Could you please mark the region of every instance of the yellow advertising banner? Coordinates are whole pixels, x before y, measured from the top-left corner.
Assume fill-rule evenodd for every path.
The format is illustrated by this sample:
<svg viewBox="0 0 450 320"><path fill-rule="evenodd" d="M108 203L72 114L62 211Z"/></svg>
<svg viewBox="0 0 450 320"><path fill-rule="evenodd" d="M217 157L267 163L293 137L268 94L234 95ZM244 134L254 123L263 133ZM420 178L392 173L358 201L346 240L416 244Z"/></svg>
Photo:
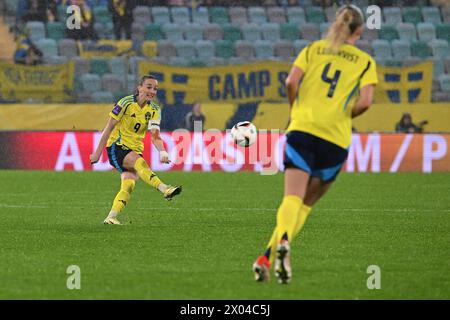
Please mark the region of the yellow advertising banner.
<svg viewBox="0 0 450 320"><path fill-rule="evenodd" d="M286 101L286 92L284 82L292 65L287 63L267 61L242 65L233 65L209 67L194 67L196 68L161 65L139 60L139 74L154 74L159 81L159 95L161 103L175 104L173 103L190 104L196 101L207 102L238 102L242 103L260 101Z"/></svg>
<svg viewBox="0 0 450 320"><path fill-rule="evenodd" d="M132 40L107 40L105 39L94 42L84 42L78 41L78 46L79 52L81 57L90 58L95 57L99 57L110 58L118 56L131 56L135 55L132 46Z"/></svg>
<svg viewBox="0 0 450 320"><path fill-rule="evenodd" d="M377 66L377 70L379 83L376 90L375 99L377 103L426 103L431 101L433 69L433 65L432 61L428 61L409 67L391 67Z"/></svg>
<svg viewBox="0 0 450 320"><path fill-rule="evenodd" d="M139 61L139 74L154 74L158 78L163 102L168 104L179 103L190 104L195 101L210 102L237 102L242 103L260 101L266 102L273 101L286 101L286 93L284 83L286 77L291 67L289 63L269 61L259 62L242 65L233 65L210 67L198 67L194 68L162 65L143 61ZM431 94L433 67L431 60L411 67L391 67L377 66L379 81L376 91L376 103L426 103L431 101Z"/></svg>
<svg viewBox="0 0 450 320"><path fill-rule="evenodd" d="M73 89L74 67L73 61L66 64L38 66L26 66L0 61L0 101L9 101L13 102L17 101L26 102L59 102L66 101Z"/></svg>

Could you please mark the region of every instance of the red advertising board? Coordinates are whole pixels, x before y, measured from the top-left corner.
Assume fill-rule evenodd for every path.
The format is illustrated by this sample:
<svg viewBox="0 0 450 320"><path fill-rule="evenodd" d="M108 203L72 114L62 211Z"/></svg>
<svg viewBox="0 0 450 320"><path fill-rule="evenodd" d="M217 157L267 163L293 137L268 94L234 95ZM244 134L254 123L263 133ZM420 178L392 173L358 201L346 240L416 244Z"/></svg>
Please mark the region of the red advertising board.
<svg viewBox="0 0 450 320"><path fill-rule="evenodd" d="M188 171L220 171L233 172L242 170L259 171L270 174L283 169L283 150L286 136L276 131L270 132L260 132L257 143L248 148L237 147L231 140L228 133L217 131L210 131L203 133L191 133L181 130L161 134L171 157L171 164L160 164L157 151L151 144L149 134L145 140L144 157L155 171L179 170ZM349 172L450 172L450 156L448 149L450 134L353 134L347 162L343 170ZM58 171L67 170L95 170L100 171L113 170L108 161L105 150L99 162L93 166L89 163L89 156L93 151L100 137L100 132L1 132L0 137L1 148L0 161L0 168L7 169L52 170Z"/></svg>

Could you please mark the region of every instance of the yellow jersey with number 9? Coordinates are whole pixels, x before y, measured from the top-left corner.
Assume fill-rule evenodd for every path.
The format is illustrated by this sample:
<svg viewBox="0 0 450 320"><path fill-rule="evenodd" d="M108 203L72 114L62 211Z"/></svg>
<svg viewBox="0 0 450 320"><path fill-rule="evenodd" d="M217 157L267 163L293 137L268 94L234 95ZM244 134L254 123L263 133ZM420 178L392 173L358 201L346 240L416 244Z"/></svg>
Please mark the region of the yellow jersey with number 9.
<svg viewBox="0 0 450 320"><path fill-rule="evenodd" d="M107 143L107 147L109 147L114 143L128 148L140 154L143 152L144 148L143 140L148 129L159 129L161 118L161 114L160 107L152 101L149 101L141 108L137 102L135 95L130 95L119 100L119 101L108 115L119 122L112 131Z"/></svg>
<svg viewBox="0 0 450 320"><path fill-rule="evenodd" d="M352 45L343 44L336 53L329 49L327 40L319 40L310 44L301 51L294 63L295 66L303 70L304 74L300 84L296 99L292 105L290 122L287 131L301 131L309 133L335 144L345 149L349 148L351 141L351 110L358 96L360 89L367 85L377 83L376 63L370 55Z"/></svg>

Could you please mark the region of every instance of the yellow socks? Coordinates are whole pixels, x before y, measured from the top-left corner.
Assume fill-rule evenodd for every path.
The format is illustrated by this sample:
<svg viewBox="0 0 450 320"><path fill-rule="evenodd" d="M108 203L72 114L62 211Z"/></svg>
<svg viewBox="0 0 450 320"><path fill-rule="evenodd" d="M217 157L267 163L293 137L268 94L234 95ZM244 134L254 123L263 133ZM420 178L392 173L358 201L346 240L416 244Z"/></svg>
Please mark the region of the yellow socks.
<svg viewBox="0 0 450 320"><path fill-rule="evenodd" d="M163 192L160 188L158 188L162 183L161 181L156 175L149 167L143 158L140 158L136 160L134 167L139 176L144 182L157 189Z"/></svg>
<svg viewBox="0 0 450 320"><path fill-rule="evenodd" d="M312 209L312 208L304 204L303 204L298 213L297 221L293 234L293 238L295 238L298 233L299 233L303 226Z"/></svg>
<svg viewBox="0 0 450 320"><path fill-rule="evenodd" d="M124 209L128 202L131 196L131 193L134 189L135 185L135 181L132 179L126 179L121 181L121 188L114 200L113 203L111 210L108 216L108 218L114 218Z"/></svg>
<svg viewBox="0 0 450 320"><path fill-rule="evenodd" d="M277 213L277 244L287 235L287 240L291 241L297 221L298 213L303 203L302 199L300 197L292 195L284 196L284 197L280 206Z"/></svg>
<svg viewBox="0 0 450 320"><path fill-rule="evenodd" d="M300 208L297 213L297 218L295 226L292 235L289 239L290 242L295 238L302 228L304 224L312 209L312 208L304 204ZM270 240L266 248L267 248L265 254L269 260L272 265L274 259L277 246L281 237L282 236L278 237L277 234L278 227L276 227L273 232Z"/></svg>
<svg viewBox="0 0 450 320"><path fill-rule="evenodd" d="M272 236L267 246L267 247L266 251L264 255L269 259L270 264L272 264L274 260L277 247L278 244L277 239L277 229L275 226L274 232L273 230Z"/></svg>

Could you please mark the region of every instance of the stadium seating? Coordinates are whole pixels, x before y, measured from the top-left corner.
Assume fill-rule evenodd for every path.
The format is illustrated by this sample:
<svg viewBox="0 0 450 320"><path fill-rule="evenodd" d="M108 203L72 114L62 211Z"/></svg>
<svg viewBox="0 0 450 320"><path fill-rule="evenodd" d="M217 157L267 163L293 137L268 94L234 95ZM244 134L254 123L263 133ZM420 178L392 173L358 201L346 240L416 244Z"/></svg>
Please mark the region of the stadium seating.
<svg viewBox="0 0 450 320"><path fill-rule="evenodd" d="M319 26L320 36L321 38L325 38L327 34L329 28L331 24L328 22L322 22L322 24L321 22Z"/></svg>
<svg viewBox="0 0 450 320"><path fill-rule="evenodd" d="M101 89L101 80L100 76L96 74L88 73L89 74L84 74L80 76L82 91L91 93L102 90Z"/></svg>
<svg viewBox="0 0 450 320"><path fill-rule="evenodd" d="M450 23L448 24L444 24L436 26L436 35L438 39L441 39L445 40L450 43Z"/></svg>
<svg viewBox="0 0 450 320"><path fill-rule="evenodd" d="M440 86L442 91L449 92L450 92L450 75L448 74L443 74L439 76Z"/></svg>
<svg viewBox="0 0 450 320"><path fill-rule="evenodd" d="M254 44L256 57L260 59L271 59L274 55L274 46L272 41L264 40L256 40Z"/></svg>
<svg viewBox="0 0 450 320"><path fill-rule="evenodd" d="M398 23L396 27L398 34L399 38L402 40L411 41L409 42L417 40L417 36L416 29L414 25L410 23Z"/></svg>
<svg viewBox="0 0 450 320"><path fill-rule="evenodd" d="M109 68L113 74L114 74L120 77L128 73L128 67L125 59L121 57L114 57L109 60Z"/></svg>
<svg viewBox="0 0 450 320"><path fill-rule="evenodd" d="M91 67L90 66L91 73L99 75L100 77L107 73L109 73L110 69L109 68L109 59L101 57L94 57L90 59Z"/></svg>
<svg viewBox="0 0 450 320"><path fill-rule="evenodd" d="M289 59L295 55L294 46L292 42L284 40L280 40L276 42L274 46L274 50L275 56L281 58L282 60L285 59Z"/></svg>
<svg viewBox="0 0 450 320"><path fill-rule="evenodd" d="M447 7L441 7L441 11L443 20L443 23L450 23L450 6L445 6Z"/></svg>
<svg viewBox="0 0 450 320"><path fill-rule="evenodd" d="M235 56L235 52L234 47L232 42L228 40L222 40L215 42L215 48L216 56L221 58L228 59L234 56Z"/></svg>
<svg viewBox="0 0 450 320"><path fill-rule="evenodd" d="M311 41L315 41L320 39L320 29L318 25L313 23L303 23L299 28L300 34L302 39L305 39Z"/></svg>
<svg viewBox="0 0 450 320"><path fill-rule="evenodd" d="M59 55L64 56L70 59L71 58L78 56L78 47L76 42L72 39L61 39L58 43L58 47Z"/></svg>
<svg viewBox="0 0 450 320"><path fill-rule="evenodd" d="M398 32L395 26L387 25L386 26L382 26L378 33L379 39L391 41L399 38Z"/></svg>
<svg viewBox="0 0 450 320"><path fill-rule="evenodd" d="M274 23L266 23L261 26L262 32L262 37L264 40L268 40L273 42L279 40L280 38L280 27L278 24Z"/></svg>
<svg viewBox="0 0 450 320"><path fill-rule="evenodd" d="M288 22L291 23L298 25L302 24L306 22L306 17L304 9L301 7L292 7L287 10L287 14Z"/></svg>
<svg viewBox="0 0 450 320"><path fill-rule="evenodd" d="M171 23L169 10L167 7L163 7L155 6L157 7L152 7L151 14L152 12L152 18L153 22L162 25Z"/></svg>
<svg viewBox="0 0 450 320"><path fill-rule="evenodd" d="M167 58L176 56L176 48L174 42L169 40L161 40L159 41L158 42L157 51L157 55L161 57L167 57Z"/></svg>
<svg viewBox="0 0 450 320"><path fill-rule="evenodd" d="M203 7L199 7L192 11L192 22L196 24L203 25L209 23L209 16L207 8Z"/></svg>
<svg viewBox="0 0 450 320"><path fill-rule="evenodd" d="M432 50L433 56L439 58L445 58L450 56L449 44L447 41L439 39L434 39L428 43Z"/></svg>
<svg viewBox="0 0 450 320"><path fill-rule="evenodd" d="M241 29L242 33L242 38L243 40L252 41L261 40L262 38L261 32L261 28L258 24L249 23L247 24L242 25Z"/></svg>
<svg viewBox="0 0 450 320"><path fill-rule="evenodd" d="M102 83L104 75L112 73L120 77L129 72L131 77L137 77L137 61L142 60L150 60L156 63L170 63L193 66L244 63L264 59L274 59L291 62L302 49L311 42L324 37L337 10L337 6L323 7L315 6L320 2L301 0L299 6L283 7L274 2L274 6L234 6L226 7L216 6L195 8L175 6L138 6L133 10L134 22L132 26L133 52L137 57L91 58L80 57L85 51L79 51L76 41L66 38L65 25L60 22L45 23L32 21L27 23L33 40L44 51L44 62L55 64L70 60L74 60L78 86L82 92L76 99L94 98L94 92L87 92L82 88L81 74L98 74ZM450 9L428 6L424 0L422 5L406 7L382 7L383 22L381 30L365 29L357 46L375 57L380 64L393 65L410 65L426 60L432 60L434 64L434 76L437 80L441 74L450 74ZM100 39L114 39L111 13L107 10L106 1L94 1L92 9L96 22L94 26ZM58 16L65 17L65 6L60 5L57 10ZM364 9L368 4L368 0L352 1ZM442 93L439 86L435 82L435 93ZM121 90L126 91L126 82ZM106 90L101 85L99 91ZM83 41L83 50L87 44ZM437 94L440 99L445 96Z"/></svg>
<svg viewBox="0 0 450 320"><path fill-rule="evenodd" d="M160 24L152 23L154 24L146 24L145 27L145 39L148 40L152 40L157 41L163 39L164 39L164 34L162 28Z"/></svg>
<svg viewBox="0 0 450 320"><path fill-rule="evenodd" d="M237 7L230 7L228 10L230 21L232 24L241 25L249 23L247 16L247 11L245 7L235 6Z"/></svg>
<svg viewBox="0 0 450 320"><path fill-rule="evenodd" d="M330 22L334 21L336 14L337 11L337 7L333 6L331 7L329 7L325 8L325 14L328 22Z"/></svg>
<svg viewBox="0 0 450 320"><path fill-rule="evenodd" d="M405 40L397 40L397 39L392 41L392 51L394 59L398 59L402 60L411 56L411 51L410 42L409 42Z"/></svg>
<svg viewBox="0 0 450 320"><path fill-rule="evenodd" d="M109 11L106 5L99 5L93 7L92 12L95 18L95 21L101 23L105 24L112 21L111 13Z"/></svg>
<svg viewBox="0 0 450 320"><path fill-rule="evenodd" d="M419 57L423 59L427 58L431 56L431 50L429 46L425 42L421 41L416 41L411 43L411 51L413 56Z"/></svg>
<svg viewBox="0 0 450 320"><path fill-rule="evenodd" d="M195 45L193 42L186 40L180 40L182 41L177 41L175 42L175 46L177 54L177 56L185 59L188 61L196 56L196 52Z"/></svg>
<svg viewBox="0 0 450 320"><path fill-rule="evenodd" d="M46 26L47 37L53 39L57 41L64 38L65 36L65 26L60 22L48 22Z"/></svg>
<svg viewBox="0 0 450 320"><path fill-rule="evenodd" d="M171 7L170 10L171 14L172 22L179 25L182 25L190 23L190 16L189 11L187 7Z"/></svg>
<svg viewBox="0 0 450 320"><path fill-rule="evenodd" d="M321 7L316 7L312 6L314 7L306 7L305 11L307 19L307 22L312 23L319 24L327 21L324 13Z"/></svg>
<svg viewBox="0 0 450 320"><path fill-rule="evenodd" d="M436 79L442 74L444 74L445 70L445 66L442 59L434 57L430 59L433 63L433 78Z"/></svg>
<svg viewBox="0 0 450 320"><path fill-rule="evenodd" d="M144 41L146 38L146 26L145 26L142 24L137 23L133 23L132 26L132 40L138 42Z"/></svg>
<svg viewBox="0 0 450 320"><path fill-rule="evenodd" d="M203 36L205 40L215 41L220 40L222 40L224 36L224 32L220 25L216 23L211 23L204 26Z"/></svg>
<svg viewBox="0 0 450 320"><path fill-rule="evenodd" d="M412 23L416 25L417 24L421 22L422 22L422 14L419 7L403 7L403 21L407 23Z"/></svg>
<svg viewBox="0 0 450 320"><path fill-rule="evenodd" d="M208 61L213 57L215 56L215 49L214 44L212 41L204 40L200 40L202 41L197 41L195 44L196 54L198 58L204 60L204 61Z"/></svg>
<svg viewBox="0 0 450 320"><path fill-rule="evenodd" d="M77 56L72 59L74 62L74 69L76 77L78 75L80 75L90 73L90 60L86 58Z"/></svg>
<svg viewBox="0 0 450 320"><path fill-rule="evenodd" d="M37 21L28 21L26 25L30 32L30 37L33 41L37 41L46 37L46 35L45 26L43 22Z"/></svg>
<svg viewBox="0 0 450 320"><path fill-rule="evenodd" d="M378 39L378 35L379 33L377 29L366 29L362 34L361 39L367 40L371 42L376 39Z"/></svg>
<svg viewBox="0 0 450 320"><path fill-rule="evenodd" d="M146 6L137 6L133 11L133 21L136 23L145 25L151 23L151 15L150 8Z"/></svg>
<svg viewBox="0 0 450 320"><path fill-rule="evenodd" d="M177 41L182 40L184 39L183 35L183 31L180 25L169 23L162 25L162 30L164 34L166 39L173 41Z"/></svg>
<svg viewBox="0 0 450 320"><path fill-rule="evenodd" d="M223 26L223 38L224 40L228 40L234 42L242 39L242 35L241 30L239 27L234 25L229 24Z"/></svg>
<svg viewBox="0 0 450 320"><path fill-rule="evenodd" d="M384 7L383 9L384 21L386 25L392 26L396 26L397 24L402 22L402 16L401 9L398 7Z"/></svg>
<svg viewBox="0 0 450 320"><path fill-rule="evenodd" d="M94 91L96 92L92 92L90 98L91 96L92 101L96 103L110 103L114 102L114 97L112 93L108 91Z"/></svg>
<svg viewBox="0 0 450 320"><path fill-rule="evenodd" d="M422 7L421 10L424 23L425 22L431 23L436 25L441 23L442 21L440 13L439 8L435 7Z"/></svg>
<svg viewBox="0 0 450 320"><path fill-rule="evenodd" d="M388 40L377 39L372 42L373 51L376 58L387 59L392 57L390 44Z"/></svg>
<svg viewBox="0 0 450 320"><path fill-rule="evenodd" d="M194 23L190 24L185 24L183 27L183 31L184 39L191 41L196 41L203 40L203 28L200 24Z"/></svg>
<svg viewBox="0 0 450 320"><path fill-rule="evenodd" d="M228 10L224 7L212 7L209 9L210 21L211 23L215 23L220 25L224 25L230 23L230 19L229 17Z"/></svg>
<svg viewBox="0 0 450 320"><path fill-rule="evenodd" d="M428 22L424 22L426 23L418 23L417 25L417 29L418 39L421 41L428 42L435 39L436 37L436 33L435 28L433 24Z"/></svg>
<svg viewBox="0 0 450 320"><path fill-rule="evenodd" d="M252 41L244 40L237 40L235 44L235 49L236 57L242 58L246 60L250 59L255 57L255 49L253 45Z"/></svg>
<svg viewBox="0 0 450 320"><path fill-rule="evenodd" d="M280 34L281 38L285 40L294 41L298 39L300 35L299 30L296 24L294 23L285 23L287 24L282 24L280 27Z"/></svg>
<svg viewBox="0 0 450 320"><path fill-rule="evenodd" d="M287 22L286 14L284 8L282 7L269 7L268 9L267 7L267 12L268 22L279 24L279 25Z"/></svg>
<svg viewBox="0 0 450 320"><path fill-rule="evenodd" d="M58 50L56 41L53 39L45 38L41 38L43 39L39 39L36 43L37 47L42 51L44 58L48 58L52 56L57 56L58 54Z"/></svg>
<svg viewBox="0 0 450 320"><path fill-rule="evenodd" d="M360 39L356 44L357 47L362 50L370 54L371 55L373 55L373 51L371 45L371 44L368 40Z"/></svg>
<svg viewBox="0 0 450 320"><path fill-rule="evenodd" d="M260 25L266 23L267 21L266 13L264 8L262 7L249 7L248 10L248 16L251 23L254 23Z"/></svg>
<svg viewBox="0 0 450 320"><path fill-rule="evenodd" d="M107 73L102 76L102 89L111 92L119 92L117 91L123 92L124 84L124 79L118 75L116 74L111 73Z"/></svg>

